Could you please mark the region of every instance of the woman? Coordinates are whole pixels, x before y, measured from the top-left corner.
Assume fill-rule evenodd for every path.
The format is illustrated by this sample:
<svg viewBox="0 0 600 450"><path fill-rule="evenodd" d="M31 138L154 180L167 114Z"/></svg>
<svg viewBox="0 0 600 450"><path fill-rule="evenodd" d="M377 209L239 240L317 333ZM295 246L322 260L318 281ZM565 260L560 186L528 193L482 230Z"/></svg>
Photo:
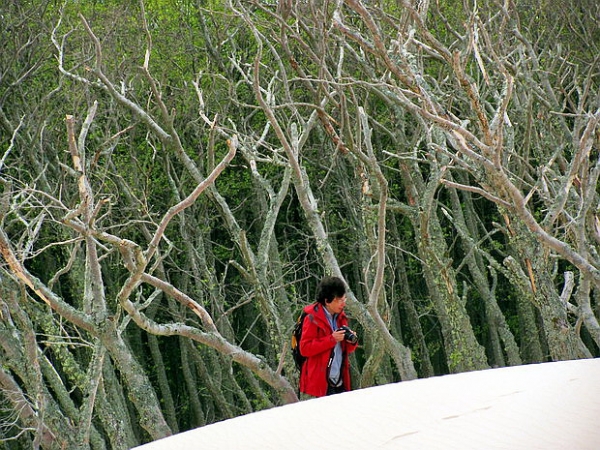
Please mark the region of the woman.
<svg viewBox="0 0 600 450"><path fill-rule="evenodd" d="M300 352L306 359L302 367L299 384L299 392L315 397L321 397L351 390L351 384L348 355L357 349L357 340L356 333L348 328L348 320L344 311L346 300L346 287L343 281L337 277L325 277L320 282L317 288L316 302L303 308L307 315L303 322L302 335L300 342Z"/></svg>

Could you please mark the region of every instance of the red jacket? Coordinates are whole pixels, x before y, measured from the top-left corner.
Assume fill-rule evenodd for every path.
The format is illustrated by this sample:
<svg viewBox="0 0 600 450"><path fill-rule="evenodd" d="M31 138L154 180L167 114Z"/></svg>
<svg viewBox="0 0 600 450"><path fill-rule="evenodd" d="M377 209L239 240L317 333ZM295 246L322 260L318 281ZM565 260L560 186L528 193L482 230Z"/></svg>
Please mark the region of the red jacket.
<svg viewBox="0 0 600 450"><path fill-rule="evenodd" d="M332 351L336 344L335 340L332 336L332 330L325 314L324 307L316 302L303 308L307 315L303 323L300 345L301 354L307 358L302 367L299 383L300 392L317 397L326 396L328 384L327 375L327 366ZM356 350L357 344L352 344L344 340L342 343L343 359L341 372L344 387L346 391L351 390L351 385L348 355ZM348 319L343 311L337 316L337 327L348 324Z"/></svg>

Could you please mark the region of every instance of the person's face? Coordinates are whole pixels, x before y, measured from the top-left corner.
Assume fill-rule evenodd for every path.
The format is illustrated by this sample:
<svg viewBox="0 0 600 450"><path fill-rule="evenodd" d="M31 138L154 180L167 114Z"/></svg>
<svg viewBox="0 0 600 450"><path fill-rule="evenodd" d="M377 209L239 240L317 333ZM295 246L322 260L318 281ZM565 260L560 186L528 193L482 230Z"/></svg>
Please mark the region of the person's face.
<svg viewBox="0 0 600 450"><path fill-rule="evenodd" d="M327 308L331 314L338 314L342 312L346 304L346 297L345 295L340 297L335 297L331 303L327 304Z"/></svg>

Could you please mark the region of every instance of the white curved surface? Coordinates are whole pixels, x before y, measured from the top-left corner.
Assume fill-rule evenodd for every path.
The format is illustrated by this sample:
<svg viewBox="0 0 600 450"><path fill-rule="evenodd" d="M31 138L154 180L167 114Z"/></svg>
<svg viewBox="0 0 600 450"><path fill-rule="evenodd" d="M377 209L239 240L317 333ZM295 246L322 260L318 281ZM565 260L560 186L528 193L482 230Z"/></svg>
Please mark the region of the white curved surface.
<svg viewBox="0 0 600 450"><path fill-rule="evenodd" d="M353 450L378 449L545 449L600 449L600 358L520 366L443 376L385 385L297 403L250 414L181 433L136 448L140 450L208 450L251 449L270 450L321 449Z"/></svg>

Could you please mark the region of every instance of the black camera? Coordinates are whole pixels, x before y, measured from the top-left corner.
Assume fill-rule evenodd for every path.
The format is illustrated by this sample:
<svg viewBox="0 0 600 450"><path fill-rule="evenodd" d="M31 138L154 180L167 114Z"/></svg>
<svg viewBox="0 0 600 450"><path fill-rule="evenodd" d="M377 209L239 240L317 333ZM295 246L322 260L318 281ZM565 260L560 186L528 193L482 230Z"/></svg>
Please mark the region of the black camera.
<svg viewBox="0 0 600 450"><path fill-rule="evenodd" d="M346 326L342 326L335 331L343 330L345 331L344 338L344 339L352 344L356 343L358 339L356 335Z"/></svg>

